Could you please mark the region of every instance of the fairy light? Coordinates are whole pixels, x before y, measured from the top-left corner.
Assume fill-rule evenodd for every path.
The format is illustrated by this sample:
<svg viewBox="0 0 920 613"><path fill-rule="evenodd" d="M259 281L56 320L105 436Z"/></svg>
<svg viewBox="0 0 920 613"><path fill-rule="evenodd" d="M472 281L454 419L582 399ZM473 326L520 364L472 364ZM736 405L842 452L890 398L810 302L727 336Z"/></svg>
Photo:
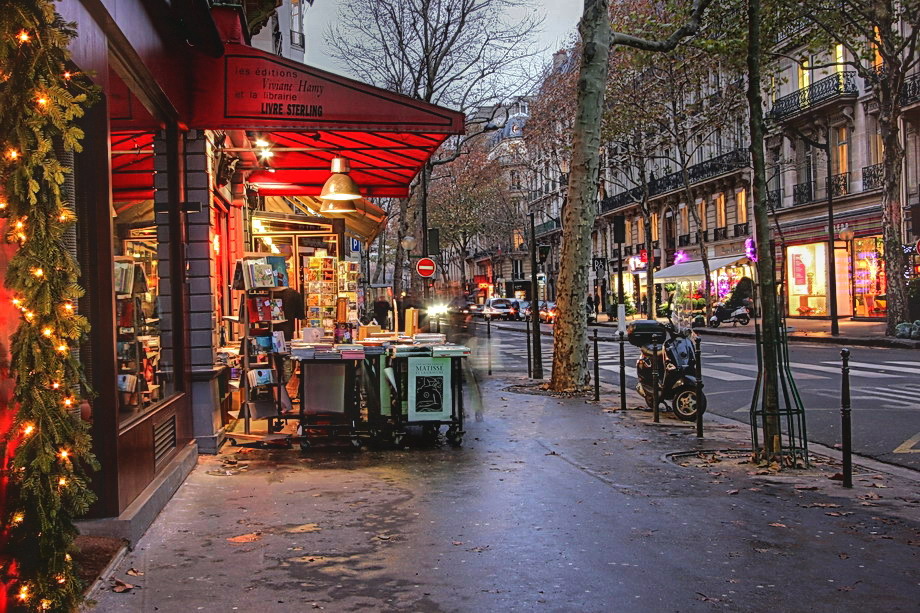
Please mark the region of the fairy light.
<svg viewBox="0 0 920 613"><path fill-rule="evenodd" d="M64 79L68 81L72 78L72 73L69 71L65 71L62 76L63 76Z"/></svg>
<svg viewBox="0 0 920 613"><path fill-rule="evenodd" d="M37 277L41 277L45 274L42 268L35 268L37 269L33 269L32 274Z"/></svg>
<svg viewBox="0 0 920 613"><path fill-rule="evenodd" d="M46 337L51 337L53 333L53 330L49 327L47 327L42 330L42 334Z"/></svg>
<svg viewBox="0 0 920 613"><path fill-rule="evenodd" d="M66 478L64 477L60 477L58 481L58 485L62 487L66 486L68 482Z"/></svg>
<svg viewBox="0 0 920 613"><path fill-rule="evenodd" d="M64 304L64 308L66 311L71 312L74 310L74 306L73 304L68 302Z"/></svg>
<svg viewBox="0 0 920 613"><path fill-rule="evenodd" d="M69 349L67 345L65 344L59 344L56 350L62 353L66 353Z"/></svg>
<svg viewBox="0 0 920 613"><path fill-rule="evenodd" d="M15 307L20 308L22 303L20 299L16 298L14 298L13 300L12 298L12 303Z"/></svg>
<svg viewBox="0 0 920 613"><path fill-rule="evenodd" d="M72 407L74 401L73 398L65 398L63 402L65 406L69 408Z"/></svg>
<svg viewBox="0 0 920 613"><path fill-rule="evenodd" d="M31 321L34 317L34 313L31 311L25 311L24 313L24 317L25 317L27 321Z"/></svg>
<svg viewBox="0 0 920 613"><path fill-rule="evenodd" d="M53 604L52 600L46 599L42 599L41 602L41 609L44 610L50 610Z"/></svg>
<svg viewBox="0 0 920 613"><path fill-rule="evenodd" d="M18 150L10 148L7 152L7 157L11 160L17 160L19 156L20 155Z"/></svg>
<svg viewBox="0 0 920 613"><path fill-rule="evenodd" d="M22 229L24 226L24 222L21 220L17 220L15 224L15 228L18 229Z"/></svg>
<svg viewBox="0 0 920 613"><path fill-rule="evenodd" d="M64 558L66 562L71 562L72 560L72 558L70 554L66 554L65 552Z"/></svg>
<svg viewBox="0 0 920 613"><path fill-rule="evenodd" d="M56 381L52 383L52 389L57 390L60 388L60 383Z"/></svg>
<svg viewBox="0 0 920 613"><path fill-rule="evenodd" d="M69 453L66 449L62 449L59 454L59 457L64 460L67 460L69 457Z"/></svg>
<svg viewBox="0 0 920 613"><path fill-rule="evenodd" d="M66 581L66 577L65 577L62 575L58 575L56 578L58 584L64 584Z"/></svg>
<svg viewBox="0 0 920 613"><path fill-rule="evenodd" d="M66 212L62 212L58 219L59 219L60 222L66 222L68 218L68 216Z"/></svg>
<svg viewBox="0 0 920 613"><path fill-rule="evenodd" d="M22 523L23 522L25 518L24 513L20 512L18 512L13 515L11 519L11 523L14 525L18 525Z"/></svg>
<svg viewBox="0 0 920 613"><path fill-rule="evenodd" d="M22 44L30 42L31 38L30 34L25 30L21 30L16 37L18 41Z"/></svg>
<svg viewBox="0 0 920 613"><path fill-rule="evenodd" d="M22 427L23 435L25 436L29 436L34 433L35 429L34 425L30 423L25 423Z"/></svg>
<svg viewBox="0 0 920 613"><path fill-rule="evenodd" d="M21 601L24 602L30 597L29 589L27 585L22 585L16 597Z"/></svg>
<svg viewBox="0 0 920 613"><path fill-rule="evenodd" d="M3 201L0 201L0 210L6 209L8 205L7 202Z"/></svg>
<svg viewBox="0 0 920 613"><path fill-rule="evenodd" d="M36 99L37 104L42 107L47 106L48 102L49 102L47 98L43 96L41 96Z"/></svg>

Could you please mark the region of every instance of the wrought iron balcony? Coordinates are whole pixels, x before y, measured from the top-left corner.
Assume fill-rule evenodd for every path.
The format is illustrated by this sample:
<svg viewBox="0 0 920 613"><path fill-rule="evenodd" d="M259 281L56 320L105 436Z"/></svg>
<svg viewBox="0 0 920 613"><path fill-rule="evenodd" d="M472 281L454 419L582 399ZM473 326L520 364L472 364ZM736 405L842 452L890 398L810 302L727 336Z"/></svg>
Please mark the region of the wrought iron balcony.
<svg viewBox="0 0 920 613"><path fill-rule="evenodd" d="M292 46L299 49L305 49L305 36L303 32L296 31L294 30L290 30L290 41Z"/></svg>
<svg viewBox="0 0 920 613"><path fill-rule="evenodd" d="M666 249L671 250L673 251L676 247L676 240L672 237L671 237L666 240Z"/></svg>
<svg viewBox="0 0 920 613"><path fill-rule="evenodd" d="M615 248L610 251L611 256L610 254L611 259L616 259L620 257L620 253L619 249Z"/></svg>
<svg viewBox="0 0 920 613"><path fill-rule="evenodd" d="M807 19L799 17L788 21L775 33L774 42L778 44L792 37L803 30L809 25L809 21Z"/></svg>
<svg viewBox="0 0 920 613"><path fill-rule="evenodd" d="M884 168L882 163L876 164L862 168L862 187L863 191L868 191L878 189L883 186Z"/></svg>
<svg viewBox="0 0 920 613"><path fill-rule="evenodd" d="M849 172L843 173L831 176L828 181L828 186L830 190L832 190L833 197L841 197L850 193L849 188Z"/></svg>
<svg viewBox="0 0 920 613"><path fill-rule="evenodd" d="M739 237L748 236L750 232L749 222L742 223L736 223L734 226L734 237Z"/></svg>
<svg viewBox="0 0 920 613"><path fill-rule="evenodd" d="M844 95L856 95L858 91L855 71L843 71L835 73L793 93L778 99L774 102L769 114L769 118L776 121L804 112L822 103Z"/></svg>
<svg viewBox="0 0 920 613"><path fill-rule="evenodd" d="M616 194L601 201L600 208L601 213L604 213L615 210L627 205L641 201L641 189L637 187L627 191Z"/></svg>
<svg viewBox="0 0 920 613"><path fill-rule="evenodd" d="M793 205L799 205L811 202L814 198L814 182L812 181L801 183L793 186Z"/></svg>
<svg viewBox="0 0 920 613"><path fill-rule="evenodd" d="M633 253L633 247L630 245L628 245L624 247L624 255L627 256L631 256Z"/></svg>
<svg viewBox="0 0 920 613"><path fill-rule="evenodd" d="M777 189L778 190L768 190L766 194L766 203L769 208L774 209L780 208L782 205L782 197L781 190Z"/></svg>
<svg viewBox="0 0 920 613"><path fill-rule="evenodd" d="M728 238L728 227L718 227L720 228L715 228L714 233L714 241L725 240Z"/></svg>
<svg viewBox="0 0 920 613"><path fill-rule="evenodd" d="M535 226L535 235L538 236L550 233L560 228L561 224L556 220L551 219L545 222Z"/></svg>
<svg viewBox="0 0 920 613"><path fill-rule="evenodd" d="M901 94L901 105L904 106L920 102L920 74L914 74L906 78L902 87Z"/></svg>
<svg viewBox="0 0 920 613"><path fill-rule="evenodd" d="M708 242L709 240L709 230L701 230L696 233L697 241L695 242L699 243Z"/></svg>
<svg viewBox="0 0 920 613"><path fill-rule="evenodd" d="M685 247L690 245L690 234L683 234L678 237L678 247Z"/></svg>

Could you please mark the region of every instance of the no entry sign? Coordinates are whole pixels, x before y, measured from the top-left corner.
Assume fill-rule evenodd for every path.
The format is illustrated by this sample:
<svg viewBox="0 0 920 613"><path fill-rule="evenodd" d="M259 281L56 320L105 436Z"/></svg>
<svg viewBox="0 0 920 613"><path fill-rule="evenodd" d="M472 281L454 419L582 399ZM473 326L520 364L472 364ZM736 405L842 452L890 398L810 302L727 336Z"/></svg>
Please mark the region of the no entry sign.
<svg viewBox="0 0 920 613"><path fill-rule="evenodd" d="M416 264L416 270L419 276L426 278L434 276L436 268L435 262L430 258L420 258Z"/></svg>

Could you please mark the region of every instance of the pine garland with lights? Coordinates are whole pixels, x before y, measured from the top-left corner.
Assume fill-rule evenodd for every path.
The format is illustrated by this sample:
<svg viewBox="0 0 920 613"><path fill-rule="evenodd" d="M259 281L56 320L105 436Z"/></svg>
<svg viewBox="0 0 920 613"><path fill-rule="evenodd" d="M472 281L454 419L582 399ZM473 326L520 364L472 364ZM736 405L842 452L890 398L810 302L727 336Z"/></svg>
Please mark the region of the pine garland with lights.
<svg viewBox="0 0 920 613"><path fill-rule="evenodd" d="M94 499L85 472L97 468L86 424L71 414L81 389L86 390L82 367L71 351L88 330L88 322L74 308L83 291L78 284L78 264L64 243L64 235L75 222L74 213L65 204L62 191L66 173L71 172L57 157L56 149L80 151L81 130L74 124L95 92L86 77L68 71L68 46L76 35L73 24L64 23L50 0L0 0L0 139L0 215L6 218L7 240L19 246L8 267L5 283L22 315L10 347L10 373L15 379L14 398L16 415L4 441L10 461L6 465L9 496L0 521L0 546L11 558L0 562L0 579L15 605L25 610L71 612L81 601L82 589L70 554L77 531L73 520L86 513Z"/></svg>

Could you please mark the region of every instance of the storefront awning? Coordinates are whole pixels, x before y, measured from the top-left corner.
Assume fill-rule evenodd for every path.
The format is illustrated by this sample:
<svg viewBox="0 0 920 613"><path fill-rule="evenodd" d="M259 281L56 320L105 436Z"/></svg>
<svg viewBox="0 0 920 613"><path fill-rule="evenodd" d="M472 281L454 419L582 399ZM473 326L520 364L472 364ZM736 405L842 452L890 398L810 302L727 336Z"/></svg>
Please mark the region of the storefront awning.
<svg viewBox="0 0 920 613"><path fill-rule="evenodd" d="M232 40L232 32L225 32L225 54L217 59L199 55L195 64L196 79L192 88L193 107L188 127L203 129L244 130L267 144L270 155L261 159L261 167L248 176L248 183L265 196L317 196L330 175L330 162L333 157L346 157L351 163L350 177L358 184L363 196L407 197L410 184L425 162L449 136L464 133L465 117L462 113L369 85L274 55Z"/></svg>
<svg viewBox="0 0 920 613"><path fill-rule="evenodd" d="M353 213L320 213L321 203L318 199L304 196L300 197L274 197L265 198L266 210L288 214L305 214L333 219L339 218L344 220L347 234L359 239L366 244L373 241L386 224L386 213L383 209L364 199L354 201L357 211Z"/></svg>
<svg viewBox="0 0 920 613"><path fill-rule="evenodd" d="M687 281L702 281L705 277L703 264L702 260L696 260L673 265L665 268L655 274L655 283L671 283ZM749 259L744 255L734 255L708 259L711 272L722 268L739 264L746 263Z"/></svg>

